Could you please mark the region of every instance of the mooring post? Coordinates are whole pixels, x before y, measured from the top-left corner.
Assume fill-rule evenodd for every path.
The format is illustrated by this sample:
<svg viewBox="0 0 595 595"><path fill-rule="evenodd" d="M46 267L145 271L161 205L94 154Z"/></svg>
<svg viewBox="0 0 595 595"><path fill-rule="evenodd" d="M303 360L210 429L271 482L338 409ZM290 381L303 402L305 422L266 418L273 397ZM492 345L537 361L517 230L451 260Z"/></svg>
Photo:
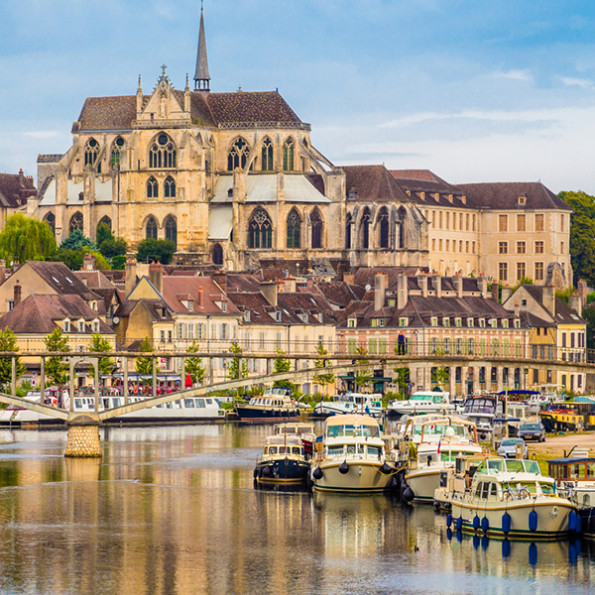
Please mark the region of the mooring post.
<svg viewBox="0 0 595 595"><path fill-rule="evenodd" d="M64 457L93 458L102 458L102 452L99 431L99 420L89 415L78 415L67 422L68 430L67 444Z"/></svg>

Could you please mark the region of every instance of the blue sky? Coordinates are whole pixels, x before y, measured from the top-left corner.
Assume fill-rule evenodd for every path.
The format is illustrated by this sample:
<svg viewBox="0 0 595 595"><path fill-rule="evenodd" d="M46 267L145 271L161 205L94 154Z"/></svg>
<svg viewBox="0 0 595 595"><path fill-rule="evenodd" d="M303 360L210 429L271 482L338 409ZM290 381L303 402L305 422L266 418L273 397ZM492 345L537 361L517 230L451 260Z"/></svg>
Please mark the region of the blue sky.
<svg viewBox="0 0 595 595"><path fill-rule="evenodd" d="M594 1L515 0L205 0L205 21L212 91L278 89L302 120L312 124L312 142L335 164L382 163L394 169L428 168L451 183L540 180L554 191L580 189L595 195L594 139L595 135L595 7ZM70 128L87 96L135 94L139 73L146 93L152 89L164 62L174 86L183 89L186 73L194 73L200 8L198 0L101 0L0 0L0 135L0 171L36 174L37 153L63 153L71 144Z"/></svg>

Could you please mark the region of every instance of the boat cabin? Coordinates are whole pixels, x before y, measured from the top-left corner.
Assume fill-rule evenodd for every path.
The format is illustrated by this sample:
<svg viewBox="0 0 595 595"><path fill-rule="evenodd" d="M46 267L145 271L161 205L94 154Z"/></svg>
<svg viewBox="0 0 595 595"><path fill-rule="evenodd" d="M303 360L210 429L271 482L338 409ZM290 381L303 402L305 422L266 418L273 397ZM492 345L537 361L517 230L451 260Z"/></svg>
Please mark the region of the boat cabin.
<svg viewBox="0 0 595 595"><path fill-rule="evenodd" d="M305 456L303 445L300 439L294 436L270 436L265 440L264 455L267 456L289 455L300 456Z"/></svg>
<svg viewBox="0 0 595 595"><path fill-rule="evenodd" d="M327 419L325 423L325 437L331 438L346 437L380 437L381 429L376 419L370 416L364 415L343 415Z"/></svg>
<svg viewBox="0 0 595 595"><path fill-rule="evenodd" d="M586 458L568 457L563 458L548 460L548 471L549 475L558 481L572 481L595 482L595 458L590 457Z"/></svg>

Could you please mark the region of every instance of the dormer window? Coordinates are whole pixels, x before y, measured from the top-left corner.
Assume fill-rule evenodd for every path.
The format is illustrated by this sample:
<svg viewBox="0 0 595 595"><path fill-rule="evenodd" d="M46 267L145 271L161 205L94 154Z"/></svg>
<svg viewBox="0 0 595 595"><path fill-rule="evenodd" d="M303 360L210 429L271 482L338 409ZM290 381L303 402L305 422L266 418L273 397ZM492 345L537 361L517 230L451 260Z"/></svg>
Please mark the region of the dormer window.
<svg viewBox="0 0 595 595"><path fill-rule="evenodd" d="M355 328L357 325L357 319L355 318L349 318L348 321L348 328Z"/></svg>
<svg viewBox="0 0 595 595"><path fill-rule="evenodd" d="M227 312L227 302L222 302L221 304L221 308L222 312Z"/></svg>
<svg viewBox="0 0 595 595"><path fill-rule="evenodd" d="M515 329L520 329L521 325L521 323L520 319L514 319L513 324Z"/></svg>
<svg viewBox="0 0 595 595"><path fill-rule="evenodd" d="M444 327L450 327L450 318L448 317L444 317L442 322Z"/></svg>
<svg viewBox="0 0 595 595"><path fill-rule="evenodd" d="M462 325L462 319L458 317L456 318L455 319L455 326L457 327L461 327Z"/></svg>
<svg viewBox="0 0 595 595"><path fill-rule="evenodd" d="M193 312L194 310L194 303L192 301L188 301L187 304L187 309L189 312Z"/></svg>
<svg viewBox="0 0 595 595"><path fill-rule="evenodd" d="M485 326L485 320L484 318L480 318L479 321L479 327L484 328Z"/></svg>
<svg viewBox="0 0 595 595"><path fill-rule="evenodd" d="M244 311L244 315L243 317L245 322L250 322L251 318L251 314L250 310L246 310Z"/></svg>
<svg viewBox="0 0 595 595"><path fill-rule="evenodd" d="M492 328L497 328L497 319L493 318L491 319L490 320L490 324Z"/></svg>
<svg viewBox="0 0 595 595"><path fill-rule="evenodd" d="M66 333L70 332L71 328L70 320L66 319L63 323L63 332L67 332Z"/></svg>
<svg viewBox="0 0 595 595"><path fill-rule="evenodd" d="M94 320L92 324L93 333L98 333L99 331L99 320Z"/></svg>
<svg viewBox="0 0 595 595"><path fill-rule="evenodd" d="M518 205L519 205L523 206L526 205L526 195L520 195L518 198Z"/></svg>
<svg viewBox="0 0 595 595"><path fill-rule="evenodd" d="M83 320L79 320L77 326L77 328L78 332L82 333L85 332L85 321Z"/></svg>
<svg viewBox="0 0 595 595"><path fill-rule="evenodd" d="M509 323L508 319L503 319L502 322L502 328L509 328Z"/></svg>
<svg viewBox="0 0 595 595"><path fill-rule="evenodd" d="M470 328L474 327L474 319L472 318L468 318L467 321L467 326Z"/></svg>
<svg viewBox="0 0 595 595"><path fill-rule="evenodd" d="M408 326L408 318L406 317L400 317L399 320L399 325L400 327L404 327Z"/></svg>
<svg viewBox="0 0 595 595"><path fill-rule="evenodd" d="M433 327L437 327L438 325L438 318L436 317L431 317L431 326Z"/></svg>
<svg viewBox="0 0 595 595"><path fill-rule="evenodd" d="M277 322L281 322L281 311L275 311L274 313L274 317Z"/></svg>

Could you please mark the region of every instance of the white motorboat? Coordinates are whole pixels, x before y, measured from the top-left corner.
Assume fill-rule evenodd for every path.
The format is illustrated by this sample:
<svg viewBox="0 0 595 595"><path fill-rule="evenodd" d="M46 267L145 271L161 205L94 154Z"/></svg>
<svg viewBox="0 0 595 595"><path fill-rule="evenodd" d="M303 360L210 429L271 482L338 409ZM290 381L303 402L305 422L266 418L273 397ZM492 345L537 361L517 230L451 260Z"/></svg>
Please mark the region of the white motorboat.
<svg viewBox="0 0 595 595"><path fill-rule="evenodd" d="M314 491L364 493L382 492L390 489L397 470L392 459L385 455L385 446L381 434L381 428L377 420L370 415L346 414L326 418L322 442L316 442L316 450L309 475Z"/></svg>
<svg viewBox="0 0 595 595"><path fill-rule="evenodd" d="M336 395L329 401L321 401L315 406L314 413L317 416L327 416L332 415L357 413L371 415L375 417L383 415L384 411L382 404L382 395L379 393L361 393L350 392L340 395Z"/></svg>
<svg viewBox="0 0 595 595"><path fill-rule="evenodd" d="M395 400L391 401L388 407L388 415L405 415L431 413L441 413L445 414L454 412L454 404L449 401L449 392L437 391L417 391L411 395L410 399L406 400Z"/></svg>
<svg viewBox="0 0 595 595"><path fill-rule="evenodd" d="M258 457L256 466L254 470L254 479L259 484L292 484L304 482L307 474L310 469L310 462L301 439L298 434L279 433L266 437L263 453Z"/></svg>

